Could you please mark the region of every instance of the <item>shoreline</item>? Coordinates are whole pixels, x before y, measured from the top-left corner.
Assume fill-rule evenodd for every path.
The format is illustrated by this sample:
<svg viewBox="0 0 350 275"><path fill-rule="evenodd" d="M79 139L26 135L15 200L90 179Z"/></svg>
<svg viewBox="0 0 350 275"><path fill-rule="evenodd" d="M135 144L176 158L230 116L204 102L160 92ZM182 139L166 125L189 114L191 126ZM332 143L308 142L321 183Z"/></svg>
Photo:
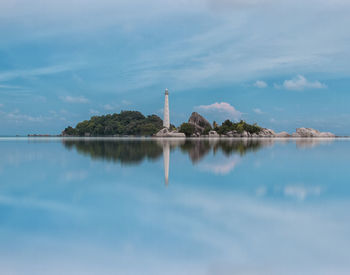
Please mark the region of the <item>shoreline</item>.
<svg viewBox="0 0 350 275"><path fill-rule="evenodd" d="M350 139L350 136L323 137L163 137L141 136L125 136L115 137L111 136L89 137L79 137L57 136L1 136L0 140L341 140L345 140Z"/></svg>

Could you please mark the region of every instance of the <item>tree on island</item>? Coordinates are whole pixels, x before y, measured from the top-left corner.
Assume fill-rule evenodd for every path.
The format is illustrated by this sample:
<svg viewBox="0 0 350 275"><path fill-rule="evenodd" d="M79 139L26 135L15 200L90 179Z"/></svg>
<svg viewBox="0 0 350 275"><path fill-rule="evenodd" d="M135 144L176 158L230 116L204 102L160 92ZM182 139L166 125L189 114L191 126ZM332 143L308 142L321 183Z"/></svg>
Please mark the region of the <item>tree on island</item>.
<svg viewBox="0 0 350 275"><path fill-rule="evenodd" d="M73 128L70 126L65 129L62 133L62 135L71 136L102 136L125 135L146 136L150 136L156 133L163 128L163 120L156 115L150 115L146 117L141 113L137 111L123 111L119 114L111 114L100 116L94 116L89 119L91 120L86 120L77 124L75 128Z"/></svg>
<svg viewBox="0 0 350 275"><path fill-rule="evenodd" d="M180 127L179 128L179 132L184 133L187 137L192 136L195 132L195 126L189 123L182 123Z"/></svg>

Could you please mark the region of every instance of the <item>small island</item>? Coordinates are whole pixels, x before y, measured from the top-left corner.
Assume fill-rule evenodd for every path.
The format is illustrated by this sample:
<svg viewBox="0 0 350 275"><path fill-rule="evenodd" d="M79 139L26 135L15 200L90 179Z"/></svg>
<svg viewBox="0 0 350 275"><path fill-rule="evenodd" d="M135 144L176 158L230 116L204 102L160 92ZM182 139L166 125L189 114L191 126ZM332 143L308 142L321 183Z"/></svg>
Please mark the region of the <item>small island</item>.
<svg viewBox="0 0 350 275"><path fill-rule="evenodd" d="M212 137L217 138L221 137L240 138L267 138L278 137L282 138L297 137L319 137L332 138L336 136L328 132L322 132L309 128L299 128L291 135L286 132L275 133L273 130L261 127L255 123L250 124L242 120L238 122L233 122L227 119L220 126L214 121L212 124L197 112L193 112L187 122L182 123L178 128L170 124L169 107L169 91L165 88L164 115L164 121L157 115L152 115L144 116L141 112L135 111L121 111L118 115L117 113L99 116L94 116L87 120L78 123L75 128L70 126L63 130L61 136L99 137L102 136L143 136L166 137Z"/></svg>
<svg viewBox="0 0 350 275"><path fill-rule="evenodd" d="M163 126L163 120L157 115L152 115L144 116L141 112L135 111L121 111L123 112L99 116L94 116L87 120L78 123L75 128L69 126L63 130L61 136L68 137L114 137L131 136L176 137L212 137L217 138L221 137L232 138L276 138L305 137L317 137L332 138L336 136L328 132L322 132L309 128L298 128L295 133L291 134L284 132L276 133L270 129L264 128L256 124L250 124L242 120L238 122L233 122L227 119L220 125L215 122L211 123L197 112L193 112L187 122L182 123L178 128L171 124L169 128Z"/></svg>

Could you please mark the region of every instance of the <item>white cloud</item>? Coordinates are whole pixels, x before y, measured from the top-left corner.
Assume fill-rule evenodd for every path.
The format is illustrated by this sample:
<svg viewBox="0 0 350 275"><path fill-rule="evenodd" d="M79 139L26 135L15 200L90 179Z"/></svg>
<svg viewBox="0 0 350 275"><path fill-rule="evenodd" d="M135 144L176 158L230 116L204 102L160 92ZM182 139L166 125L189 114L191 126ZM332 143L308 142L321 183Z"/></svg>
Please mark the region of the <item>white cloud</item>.
<svg viewBox="0 0 350 275"><path fill-rule="evenodd" d="M95 115L96 115L100 113L98 110L90 109L89 112L90 114Z"/></svg>
<svg viewBox="0 0 350 275"><path fill-rule="evenodd" d="M318 186L311 187L307 187L300 185L289 185L284 188L284 194L287 196L293 197L298 199L299 200L304 200L308 196L312 195L315 196L319 196L321 192L321 188Z"/></svg>
<svg viewBox="0 0 350 275"><path fill-rule="evenodd" d="M258 88L266 88L268 85L266 82L259 80L258 80L252 85Z"/></svg>
<svg viewBox="0 0 350 275"><path fill-rule="evenodd" d="M104 109L110 111L115 109L116 107L113 105L109 104L105 104L103 107Z"/></svg>
<svg viewBox="0 0 350 275"><path fill-rule="evenodd" d="M327 87L326 85L318 81L311 81L307 80L304 76L300 75L297 75L296 77L290 80L286 80L284 81L282 87L288 90L298 90L298 91L306 89L322 89ZM276 87L278 88L279 86L277 85Z"/></svg>
<svg viewBox="0 0 350 275"><path fill-rule="evenodd" d="M241 112L237 110L231 105L229 103L223 102L219 103L218 102L208 105L201 105L194 108L205 112L216 112L229 116L228 118L232 118L236 120L238 120L241 118L242 114Z"/></svg>
<svg viewBox="0 0 350 275"><path fill-rule="evenodd" d="M42 122L51 119L52 117L37 116L33 116L25 114L20 113L20 111L19 110L15 110L13 111L8 113L4 112L0 112L1 117L2 116L7 120L14 121L15 123L32 122Z"/></svg>
<svg viewBox="0 0 350 275"><path fill-rule="evenodd" d="M263 114L265 113L261 110L262 109L256 108L252 110L255 112L255 113L261 115L259 114Z"/></svg>
<svg viewBox="0 0 350 275"><path fill-rule="evenodd" d="M68 103L88 103L89 101L88 99L83 96L74 97L72 96L63 96L62 95L61 100Z"/></svg>
<svg viewBox="0 0 350 275"><path fill-rule="evenodd" d="M239 162L240 161L239 157L234 157L234 158L224 162L220 163L214 162L216 163L205 163L200 166L200 169L204 171L209 171L215 174L223 175L227 174L233 170Z"/></svg>
<svg viewBox="0 0 350 275"><path fill-rule="evenodd" d="M125 105L131 105L131 102L126 100L122 100L122 104Z"/></svg>

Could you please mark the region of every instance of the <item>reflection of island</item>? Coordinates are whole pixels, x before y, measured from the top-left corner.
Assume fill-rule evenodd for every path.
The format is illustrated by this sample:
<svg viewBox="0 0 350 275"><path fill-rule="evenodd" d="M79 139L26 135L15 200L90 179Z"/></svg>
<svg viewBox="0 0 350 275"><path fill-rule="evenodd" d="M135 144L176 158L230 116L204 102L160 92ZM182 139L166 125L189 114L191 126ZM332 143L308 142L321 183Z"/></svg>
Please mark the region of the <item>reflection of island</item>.
<svg viewBox="0 0 350 275"><path fill-rule="evenodd" d="M152 140L143 141L135 140L68 140L62 139L63 143L67 149L75 148L77 152L89 156L93 159L102 159L115 162L119 162L122 164L131 165L141 163L144 159L148 159L153 160L158 159L162 155L163 149L156 141Z"/></svg>
<svg viewBox="0 0 350 275"><path fill-rule="evenodd" d="M273 145L276 141L272 139L185 139L169 139L163 138L161 139L134 140L120 139L97 140L81 139L63 139L62 141L65 147L69 149L75 148L77 152L91 157L93 159L101 159L120 163L126 165L135 165L140 163L146 159L151 160L155 160L159 158L163 155L164 165L165 183L168 184L170 159L170 152L175 149L179 148L181 152L188 154L193 164L200 162L205 156L211 152L215 154L220 151L227 156L235 155L240 158L249 152L255 152L267 146ZM322 140L298 140L296 144L298 148L303 147L315 146L321 144ZM237 159L231 166L237 162Z"/></svg>

